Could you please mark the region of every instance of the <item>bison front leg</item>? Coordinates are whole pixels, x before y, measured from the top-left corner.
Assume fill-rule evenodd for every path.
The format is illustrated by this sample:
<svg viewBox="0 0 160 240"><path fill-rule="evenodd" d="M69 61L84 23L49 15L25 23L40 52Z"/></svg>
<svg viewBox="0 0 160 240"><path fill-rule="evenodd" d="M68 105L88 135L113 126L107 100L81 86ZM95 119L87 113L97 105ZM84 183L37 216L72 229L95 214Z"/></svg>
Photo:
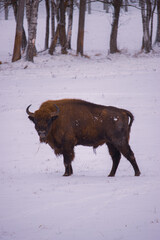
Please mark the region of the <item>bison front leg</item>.
<svg viewBox="0 0 160 240"><path fill-rule="evenodd" d="M69 176L73 174L73 171L71 163L73 161L74 155L74 151L73 150L69 152L64 151L66 152L63 153L64 162L65 170L65 172L63 176Z"/></svg>

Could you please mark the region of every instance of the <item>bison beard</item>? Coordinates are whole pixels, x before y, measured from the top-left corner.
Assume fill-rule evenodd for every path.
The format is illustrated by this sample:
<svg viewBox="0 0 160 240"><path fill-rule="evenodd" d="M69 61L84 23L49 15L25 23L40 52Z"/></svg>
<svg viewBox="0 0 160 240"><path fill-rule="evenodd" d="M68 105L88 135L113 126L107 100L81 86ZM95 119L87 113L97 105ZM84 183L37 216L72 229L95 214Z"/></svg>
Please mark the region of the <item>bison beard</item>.
<svg viewBox="0 0 160 240"><path fill-rule="evenodd" d="M112 158L113 162L112 168L109 176L114 176L120 161L121 153L130 162L134 170L136 176L140 176L140 171L135 159L134 154L129 145L129 136L132 123L134 119L133 114L126 110L108 106L109 107L95 104L80 100L70 99L63 99L54 101L50 100L43 103L38 110L33 113L29 111L30 105L26 109L29 118L34 124L40 138L40 142L44 142L50 145L50 146L54 151L56 155L63 154L65 170L64 176L69 176L74 173L71 164L74 158L74 147L77 145L91 146L95 148L105 143L108 146L109 152Z"/></svg>

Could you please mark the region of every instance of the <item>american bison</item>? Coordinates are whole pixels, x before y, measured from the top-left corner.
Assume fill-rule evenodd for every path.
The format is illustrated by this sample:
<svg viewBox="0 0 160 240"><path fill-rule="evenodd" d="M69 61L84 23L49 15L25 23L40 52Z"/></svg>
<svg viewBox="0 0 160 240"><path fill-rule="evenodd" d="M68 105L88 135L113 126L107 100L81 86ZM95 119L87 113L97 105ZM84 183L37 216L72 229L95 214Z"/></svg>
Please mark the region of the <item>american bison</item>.
<svg viewBox="0 0 160 240"><path fill-rule="evenodd" d="M129 160L134 170L136 176L140 176L140 171L135 159L134 154L129 145L129 136L132 123L134 119L132 113L126 110L110 106L104 106L95 104L81 100L71 99L65 99L61 100L50 100L43 103L38 110L33 113L29 111L30 105L28 106L26 110L28 117L34 124L40 138L40 142L48 143L57 155L63 154L65 170L64 176L69 176L74 173L71 164L74 158L74 147L77 145L91 146L95 148L106 143L113 161L113 165L109 176L114 176L120 161L121 154Z"/></svg>

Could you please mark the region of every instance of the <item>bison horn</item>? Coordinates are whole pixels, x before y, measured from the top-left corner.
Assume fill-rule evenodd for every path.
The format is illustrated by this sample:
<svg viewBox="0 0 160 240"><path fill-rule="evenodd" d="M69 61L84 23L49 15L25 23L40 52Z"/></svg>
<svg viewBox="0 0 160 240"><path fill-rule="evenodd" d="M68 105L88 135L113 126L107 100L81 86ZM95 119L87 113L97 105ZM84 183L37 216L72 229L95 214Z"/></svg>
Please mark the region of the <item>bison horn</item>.
<svg viewBox="0 0 160 240"><path fill-rule="evenodd" d="M34 113L30 112L29 109L31 105L30 105L26 108L26 112L30 117L34 117Z"/></svg>
<svg viewBox="0 0 160 240"><path fill-rule="evenodd" d="M55 106L57 111L56 112L52 112L51 115L51 117L58 116L59 114L60 109L59 108L55 103L54 106Z"/></svg>

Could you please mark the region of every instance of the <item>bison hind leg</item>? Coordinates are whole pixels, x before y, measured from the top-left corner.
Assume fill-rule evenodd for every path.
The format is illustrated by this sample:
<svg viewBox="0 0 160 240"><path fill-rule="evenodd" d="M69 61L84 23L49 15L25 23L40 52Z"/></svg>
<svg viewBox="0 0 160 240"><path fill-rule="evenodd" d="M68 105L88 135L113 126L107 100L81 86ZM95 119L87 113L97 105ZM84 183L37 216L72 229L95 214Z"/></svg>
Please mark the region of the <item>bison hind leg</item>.
<svg viewBox="0 0 160 240"><path fill-rule="evenodd" d="M107 143L108 149L110 154L112 158L113 163L111 171L109 175L107 176L111 177L115 176L115 174L119 164L121 156L121 153L117 150L118 149L111 144L112 143Z"/></svg>
<svg viewBox="0 0 160 240"><path fill-rule="evenodd" d="M124 144L123 146L119 147L120 152L124 155L131 164L134 170L135 174L135 176L140 176L141 172L140 171L137 163L133 152L130 147L128 143Z"/></svg>

